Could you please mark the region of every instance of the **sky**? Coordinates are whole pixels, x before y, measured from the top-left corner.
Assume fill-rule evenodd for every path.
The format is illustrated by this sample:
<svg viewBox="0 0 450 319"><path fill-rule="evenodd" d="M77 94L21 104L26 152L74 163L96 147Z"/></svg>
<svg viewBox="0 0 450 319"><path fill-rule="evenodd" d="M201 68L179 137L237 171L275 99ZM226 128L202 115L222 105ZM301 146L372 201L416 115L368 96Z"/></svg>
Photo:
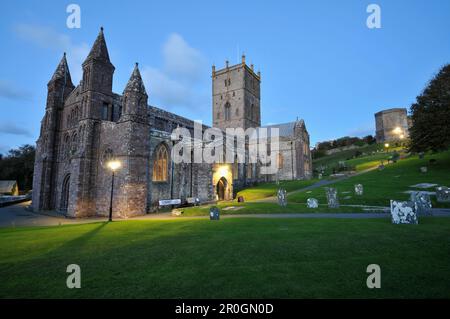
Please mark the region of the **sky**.
<svg viewBox="0 0 450 319"><path fill-rule="evenodd" d="M111 61L115 66L113 91L121 94L131 74L135 61L139 63L151 104L211 126L211 66L221 69L228 59L232 65L238 63L242 54L261 71L261 112L263 125L294 121L297 117L304 119L311 138L311 144L344 136L363 136L374 133L374 113L383 109L397 107L409 108L431 78L445 64L450 62L450 0L407 0L283 1L212 1L133 1L9 1L2 3L0 26L0 154L26 143L34 144L38 137L46 100L46 85L65 51L73 81L77 85L82 75L81 67L102 25L103 26ZM366 24L369 14L366 10L371 3L379 5L381 12L381 29L369 29ZM71 3L79 5L81 12L81 28L68 28L66 8Z"/></svg>

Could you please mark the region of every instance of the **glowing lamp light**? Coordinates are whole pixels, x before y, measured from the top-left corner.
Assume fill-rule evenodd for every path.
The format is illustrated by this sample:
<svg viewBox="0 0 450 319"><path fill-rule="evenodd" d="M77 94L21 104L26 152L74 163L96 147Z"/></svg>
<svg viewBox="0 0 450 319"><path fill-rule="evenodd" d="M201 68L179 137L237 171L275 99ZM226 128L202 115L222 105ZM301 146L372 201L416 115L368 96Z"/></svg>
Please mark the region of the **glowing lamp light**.
<svg viewBox="0 0 450 319"><path fill-rule="evenodd" d="M113 171L115 171L121 167L121 162L116 160L112 160L114 161L109 161L107 164L108 168L112 170Z"/></svg>
<svg viewBox="0 0 450 319"><path fill-rule="evenodd" d="M393 132L396 134L400 135L401 133L402 135L402 129L400 127L396 127Z"/></svg>
<svg viewBox="0 0 450 319"><path fill-rule="evenodd" d="M389 147L389 143L385 143L387 144L383 145L387 148Z"/></svg>
<svg viewBox="0 0 450 319"><path fill-rule="evenodd" d="M225 166L221 166L219 169L219 173L221 177L223 177L227 175L228 173L228 168Z"/></svg>

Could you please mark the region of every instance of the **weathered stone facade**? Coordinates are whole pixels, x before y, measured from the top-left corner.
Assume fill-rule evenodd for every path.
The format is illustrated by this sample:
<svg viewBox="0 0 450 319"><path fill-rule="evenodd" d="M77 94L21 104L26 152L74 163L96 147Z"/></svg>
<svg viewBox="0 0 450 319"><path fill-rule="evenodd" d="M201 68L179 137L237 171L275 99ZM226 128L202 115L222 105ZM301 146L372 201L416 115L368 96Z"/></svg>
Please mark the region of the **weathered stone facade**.
<svg viewBox="0 0 450 319"><path fill-rule="evenodd" d="M404 108L392 108L394 109L389 109L378 112L375 114L376 128L376 139L378 143L401 140L409 137L409 131L410 123L407 114L407 110Z"/></svg>
<svg viewBox="0 0 450 319"><path fill-rule="evenodd" d="M107 161L113 157L121 162L122 166L115 174L115 183L113 201L113 214L121 218L144 214L156 210L160 199L181 199L182 204L194 196L202 202L234 198L234 185L243 186L260 181L275 180L275 176L260 176L257 164L241 164L173 163L170 155L175 143L171 138L172 131L179 126L194 132L194 122L188 119L149 105L148 98L137 64L121 96L112 91L114 67L110 61L102 28L83 66L83 77L78 86L73 86L65 54L48 84L48 93L45 114L42 120L40 136L37 142L32 205L35 211L56 210L70 217L84 217L108 214L110 197L112 172L106 167ZM245 128L260 125L260 73L256 74L243 62L237 66L213 73L213 123L223 130L228 125ZM297 121L290 124L292 128L291 133L283 137L280 148L284 161L277 178L282 179L309 178L312 170L309 149L309 137L303 121ZM226 122L223 118L223 105L218 99L232 102L232 119L228 113ZM226 91L218 87L229 75ZM160 154L169 154L167 160ZM202 132L209 127L203 125Z"/></svg>

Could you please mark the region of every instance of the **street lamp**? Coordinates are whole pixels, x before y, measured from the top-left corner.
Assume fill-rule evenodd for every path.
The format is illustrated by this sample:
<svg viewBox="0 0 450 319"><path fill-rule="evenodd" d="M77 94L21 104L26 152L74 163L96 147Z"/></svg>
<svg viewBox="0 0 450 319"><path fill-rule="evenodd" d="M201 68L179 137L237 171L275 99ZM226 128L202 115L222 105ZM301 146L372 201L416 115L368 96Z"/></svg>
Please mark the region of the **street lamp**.
<svg viewBox="0 0 450 319"><path fill-rule="evenodd" d="M109 216L109 220L111 223L112 219L112 211L113 197L114 183L115 171L119 169L121 166L121 162L117 160L112 160L107 163L107 167L112 171L111 188L110 201Z"/></svg>

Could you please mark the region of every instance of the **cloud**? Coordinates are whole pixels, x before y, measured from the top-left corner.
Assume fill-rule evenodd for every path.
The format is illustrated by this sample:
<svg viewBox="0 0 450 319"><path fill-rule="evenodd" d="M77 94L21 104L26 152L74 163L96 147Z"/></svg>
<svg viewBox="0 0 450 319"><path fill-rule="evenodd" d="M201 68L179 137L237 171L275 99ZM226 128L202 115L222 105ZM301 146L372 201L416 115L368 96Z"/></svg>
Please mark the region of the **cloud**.
<svg viewBox="0 0 450 319"><path fill-rule="evenodd" d="M191 109L197 109L209 103L208 100L208 93L204 90L208 88L207 81L209 78L207 72L206 60L202 54L197 50L193 48L185 41L181 35L174 33L171 34L163 45L161 53L163 58L162 67L144 66L141 71L143 79L150 96L150 100L156 100L163 105L160 106L169 109L177 107Z"/></svg>
<svg viewBox="0 0 450 319"><path fill-rule="evenodd" d="M23 127L18 126L12 123L1 123L0 126L0 133L11 135L16 135L28 137L32 137L33 136L30 131L26 129Z"/></svg>
<svg viewBox="0 0 450 319"><path fill-rule="evenodd" d="M1 80L0 81L0 97L6 98L14 100L30 100L32 96L31 92L28 91L20 88L7 81Z"/></svg>
<svg viewBox="0 0 450 319"><path fill-rule="evenodd" d="M189 46L185 40L179 34L173 33L168 38L163 47L164 68L170 75L188 80L198 80L206 64L206 61L202 54L197 50Z"/></svg>
<svg viewBox="0 0 450 319"><path fill-rule="evenodd" d="M72 70L72 76L75 83L79 81L82 75L81 64L89 53L89 45L85 43L76 44L72 42L71 38L67 35L60 33L49 27L27 24L19 24L14 27L14 31L19 38L42 48L48 49L62 53L66 51L67 55L68 63L78 66ZM58 60L54 63L60 62Z"/></svg>

